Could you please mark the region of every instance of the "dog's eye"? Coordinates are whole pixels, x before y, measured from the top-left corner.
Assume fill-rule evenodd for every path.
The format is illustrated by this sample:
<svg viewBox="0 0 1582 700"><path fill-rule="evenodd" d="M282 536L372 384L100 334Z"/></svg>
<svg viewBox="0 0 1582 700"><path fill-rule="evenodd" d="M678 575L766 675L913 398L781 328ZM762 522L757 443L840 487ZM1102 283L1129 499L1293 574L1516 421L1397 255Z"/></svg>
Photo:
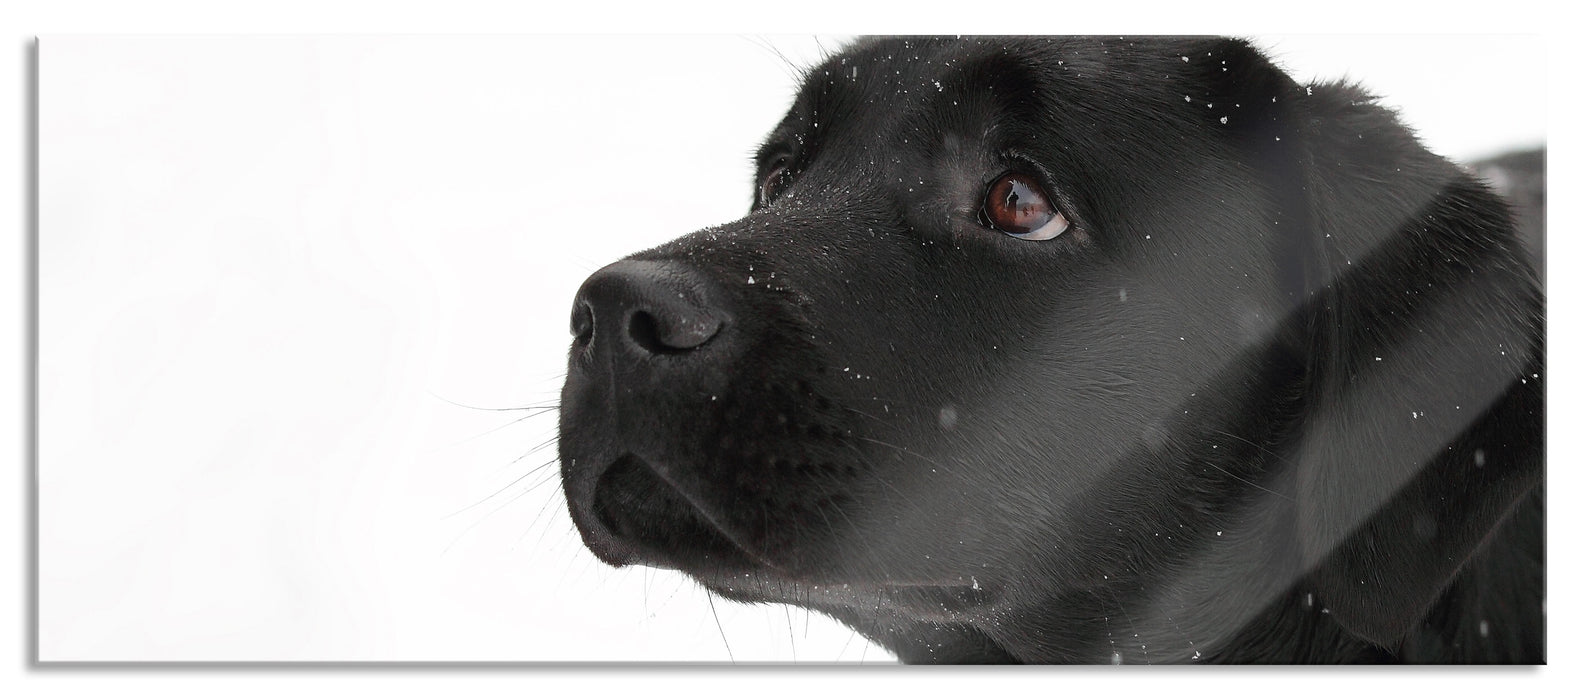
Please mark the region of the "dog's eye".
<svg viewBox="0 0 1582 700"><path fill-rule="evenodd" d="M1047 194L1030 178L1013 172L1001 176L991 184L985 194L981 215L985 224L1014 237L1027 240L1047 240L1058 236L1070 226L1070 222L1054 205Z"/></svg>
<svg viewBox="0 0 1582 700"><path fill-rule="evenodd" d="M781 192L787 183L789 172L787 159L781 158L769 167L759 186L758 199L758 204L766 204Z"/></svg>

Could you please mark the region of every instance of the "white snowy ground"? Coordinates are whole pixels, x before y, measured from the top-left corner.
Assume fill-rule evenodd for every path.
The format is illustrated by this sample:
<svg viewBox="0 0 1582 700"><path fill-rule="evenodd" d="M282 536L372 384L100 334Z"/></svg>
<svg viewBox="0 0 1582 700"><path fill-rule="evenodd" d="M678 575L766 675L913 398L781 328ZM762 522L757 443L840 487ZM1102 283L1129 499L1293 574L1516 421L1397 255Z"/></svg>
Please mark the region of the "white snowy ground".
<svg viewBox="0 0 1582 700"><path fill-rule="evenodd" d="M790 100L795 71L839 39L707 37L647 38L44 38L40 53L40 657L45 660L692 660L881 661L890 657L834 623L798 610L714 602L680 575L643 569L610 570L584 551L572 530L554 477L553 416L466 409L553 403L563 370L570 296L587 273L622 255L743 213L751 197L747 156ZM1258 40L1300 77L1356 77L1386 96L1438 153L1465 159L1544 142L1544 52L1531 37L1280 36ZM589 190L601 192L602 207L588 208Z"/></svg>

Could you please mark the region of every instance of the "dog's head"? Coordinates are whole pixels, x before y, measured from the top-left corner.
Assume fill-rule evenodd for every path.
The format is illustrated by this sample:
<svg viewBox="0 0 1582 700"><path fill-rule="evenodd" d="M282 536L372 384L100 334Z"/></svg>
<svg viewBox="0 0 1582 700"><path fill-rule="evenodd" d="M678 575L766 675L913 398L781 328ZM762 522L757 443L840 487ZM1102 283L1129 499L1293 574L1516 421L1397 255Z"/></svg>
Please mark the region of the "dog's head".
<svg viewBox="0 0 1582 700"><path fill-rule="evenodd" d="M1421 612L1455 567L1395 573L1386 554L1346 547L1534 363L1532 293L1497 203L1456 168L1423 150L1392 117L1350 86L1299 86L1240 40L1000 39L865 40L810 71L793 107L758 152L757 196L748 216L615 262L590 277L573 302L571 362L561 403L561 473L574 520L589 548L606 562L679 568L726 597L805 604L845 620L909 658L1085 659L1111 604L1166 617L1198 645L1180 645L1179 658L1229 635L1303 576L1383 573L1392 603ZM1441 554L1458 564L1532 477L1476 482L1485 494L1434 532ZM1392 637L1414 612L1377 622L1378 599L1344 601L1348 587L1321 592L1365 639ZM1438 491L1398 507L1418 518ZM1225 617L1226 598L1253 612Z"/></svg>

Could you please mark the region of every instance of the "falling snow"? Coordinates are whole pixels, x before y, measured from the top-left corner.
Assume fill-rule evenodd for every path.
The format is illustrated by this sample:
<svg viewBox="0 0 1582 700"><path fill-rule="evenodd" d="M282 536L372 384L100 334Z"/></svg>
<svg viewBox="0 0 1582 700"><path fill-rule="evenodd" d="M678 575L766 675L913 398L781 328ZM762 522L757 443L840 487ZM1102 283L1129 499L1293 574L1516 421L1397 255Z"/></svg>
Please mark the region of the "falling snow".
<svg viewBox="0 0 1582 700"><path fill-rule="evenodd" d="M950 405L946 405L940 409L938 416L938 424L942 429L947 431L951 430L956 426L958 418L957 412L954 406Z"/></svg>

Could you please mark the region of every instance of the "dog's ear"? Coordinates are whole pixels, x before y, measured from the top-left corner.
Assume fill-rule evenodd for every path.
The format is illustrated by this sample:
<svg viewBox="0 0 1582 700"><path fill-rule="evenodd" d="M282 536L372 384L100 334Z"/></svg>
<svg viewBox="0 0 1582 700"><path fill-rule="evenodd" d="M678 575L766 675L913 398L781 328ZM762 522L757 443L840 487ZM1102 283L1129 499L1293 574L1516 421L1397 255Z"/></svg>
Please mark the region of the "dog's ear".
<svg viewBox="0 0 1582 700"><path fill-rule="evenodd" d="M1305 251L1298 312L1307 326L1310 404L1295 455L1296 531L1308 582L1338 623L1362 638L1392 649L1421 620L1460 568L1543 476L1543 298L1503 202L1472 176L1424 149L1394 115L1353 85L1302 86L1287 99L1282 129L1293 143L1286 178L1300 186L1304 208L1291 230L1306 240L1293 245Z"/></svg>

